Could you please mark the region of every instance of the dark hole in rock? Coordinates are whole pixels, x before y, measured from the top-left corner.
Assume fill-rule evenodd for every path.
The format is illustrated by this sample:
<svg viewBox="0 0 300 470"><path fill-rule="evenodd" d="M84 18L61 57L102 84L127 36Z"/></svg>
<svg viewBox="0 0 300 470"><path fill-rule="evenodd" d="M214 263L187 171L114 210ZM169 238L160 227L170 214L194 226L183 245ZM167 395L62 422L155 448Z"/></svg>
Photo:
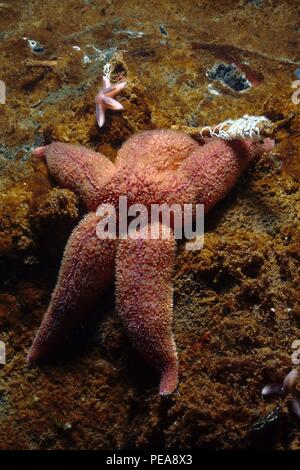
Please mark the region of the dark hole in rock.
<svg viewBox="0 0 300 470"><path fill-rule="evenodd" d="M114 74L117 75L122 76L120 75L126 76L127 74L126 68L125 67L122 63L118 63L118 65L117 63L113 70Z"/></svg>
<svg viewBox="0 0 300 470"><path fill-rule="evenodd" d="M247 89L251 87L251 83L246 77L244 73L234 64L218 63L220 64L215 64L212 68L207 71L207 75L210 79L218 81L229 87L233 90L239 92Z"/></svg>

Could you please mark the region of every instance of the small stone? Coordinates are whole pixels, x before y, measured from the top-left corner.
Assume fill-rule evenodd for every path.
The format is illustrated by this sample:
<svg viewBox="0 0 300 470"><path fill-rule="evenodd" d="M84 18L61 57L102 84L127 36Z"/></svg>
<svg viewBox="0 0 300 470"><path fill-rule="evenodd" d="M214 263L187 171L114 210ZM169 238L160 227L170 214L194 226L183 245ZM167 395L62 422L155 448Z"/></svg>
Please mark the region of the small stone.
<svg viewBox="0 0 300 470"><path fill-rule="evenodd" d="M168 33L164 25L162 23L159 27L161 34L164 34L162 35L168 36Z"/></svg>
<svg viewBox="0 0 300 470"><path fill-rule="evenodd" d="M5 365L6 363L6 347L4 342L2 341L0 341L0 363L1 365Z"/></svg>
<svg viewBox="0 0 300 470"><path fill-rule="evenodd" d="M37 41L31 39L27 39L28 43L29 46L33 53L34 52L36 54L40 54L44 52L44 47Z"/></svg>

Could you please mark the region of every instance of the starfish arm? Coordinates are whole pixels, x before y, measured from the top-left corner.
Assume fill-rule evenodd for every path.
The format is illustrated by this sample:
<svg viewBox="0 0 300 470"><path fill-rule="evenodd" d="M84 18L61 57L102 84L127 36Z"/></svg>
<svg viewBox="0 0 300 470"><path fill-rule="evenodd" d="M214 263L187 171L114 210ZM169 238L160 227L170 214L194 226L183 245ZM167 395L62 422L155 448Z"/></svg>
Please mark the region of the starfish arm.
<svg viewBox="0 0 300 470"><path fill-rule="evenodd" d="M122 110L124 109L123 105L116 100L108 96L104 96L103 98L103 102L106 106L108 108L112 110Z"/></svg>
<svg viewBox="0 0 300 470"><path fill-rule="evenodd" d="M72 233L67 244L64 254L56 286L53 292L49 306L38 331L28 356L28 361L33 362L45 356L55 350L57 343L62 342L66 334L84 318L93 306L98 297L106 288L112 280L114 274L115 240L101 240L97 237L96 228L99 218L95 213L89 213L79 224Z"/></svg>
<svg viewBox="0 0 300 470"><path fill-rule="evenodd" d="M186 159L192 152L199 148L199 144L189 136L182 132L171 130L160 129L156 130L146 131L133 135L125 141L119 150L116 160L116 166L123 169L129 167L130 169L146 165L152 167L158 172L167 173L171 172L175 173L180 163Z"/></svg>
<svg viewBox="0 0 300 470"><path fill-rule="evenodd" d="M172 332L172 274L174 259L174 237L166 234L167 229L159 224L151 226L160 230L160 239L125 239L118 242L116 262L117 297L117 308L132 341L135 347L148 362L159 371L161 377L160 384L160 394L165 395L172 393L176 389L178 378L178 362L176 348ZM162 234L167 235L166 239L162 239Z"/></svg>
<svg viewBox="0 0 300 470"><path fill-rule="evenodd" d="M127 83L124 81L125 82L120 82L116 83L108 88L107 90L104 90L106 96L114 97L122 91L125 87Z"/></svg>
<svg viewBox="0 0 300 470"><path fill-rule="evenodd" d="M114 164L103 155L81 146L74 145L57 142L54 142L49 145L37 148L33 153L37 156L45 156L48 168L53 177L57 180L60 185L72 190L79 195L88 210L96 210L101 196L101 189L107 181L109 181L113 175L115 170Z"/></svg>
<svg viewBox="0 0 300 470"><path fill-rule="evenodd" d="M105 110L102 103L100 102L98 103L96 103L96 117L98 125L100 128L103 127L103 126L105 122Z"/></svg>
<svg viewBox="0 0 300 470"><path fill-rule="evenodd" d="M110 81L108 77L104 75L103 78L103 89L110 88L111 84L110 85Z"/></svg>
<svg viewBox="0 0 300 470"><path fill-rule="evenodd" d="M203 203L207 211L226 195L233 186L237 179L250 162L263 154L272 150L275 142L270 139L266 139L261 143L256 142L249 140L238 140L229 142L219 139L211 139L211 141L195 150L183 163L180 170L186 176L186 180L182 187L177 189L177 194L175 193L178 201L180 194L185 202Z"/></svg>

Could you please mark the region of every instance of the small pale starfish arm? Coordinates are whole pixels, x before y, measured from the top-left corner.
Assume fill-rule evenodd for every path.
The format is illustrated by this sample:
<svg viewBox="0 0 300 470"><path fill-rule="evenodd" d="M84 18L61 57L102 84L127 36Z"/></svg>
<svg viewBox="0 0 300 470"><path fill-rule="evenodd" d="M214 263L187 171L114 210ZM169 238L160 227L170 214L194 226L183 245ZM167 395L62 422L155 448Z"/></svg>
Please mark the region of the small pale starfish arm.
<svg viewBox="0 0 300 470"><path fill-rule="evenodd" d="M72 233L67 244L64 254L56 286L52 295L50 303L34 341L28 356L28 361L33 362L40 359L54 351L58 343L62 342L66 334L88 314L98 297L112 281L114 273L115 247L115 240L101 240L97 237L96 228L99 218L95 213L89 213L79 224Z"/></svg>
<svg viewBox="0 0 300 470"><path fill-rule="evenodd" d="M102 187L112 176L115 170L114 164L103 155L81 146L68 144L58 142L54 142L49 145L35 149L32 153L39 157L45 157L49 171L59 184L66 188L71 189L80 196L88 210L94 210L98 207Z"/></svg>
<svg viewBox="0 0 300 470"><path fill-rule="evenodd" d="M174 242L173 235L170 236L166 228L158 224L150 226L160 230L159 239L133 239L119 240L117 249L116 268L117 294L117 308L131 339L133 344L150 365L156 368L160 374L160 394L165 395L172 393L176 389L178 378L178 362L176 348L172 332L172 274L174 259ZM166 239L161 238L164 233Z"/></svg>
<svg viewBox="0 0 300 470"><path fill-rule="evenodd" d="M105 122L105 112L107 109L116 110L116 111L124 109L123 105L113 98L122 91L126 85L126 82L120 82L112 85L107 77L103 77L103 87L95 97L96 109L96 116L99 127L103 126Z"/></svg>

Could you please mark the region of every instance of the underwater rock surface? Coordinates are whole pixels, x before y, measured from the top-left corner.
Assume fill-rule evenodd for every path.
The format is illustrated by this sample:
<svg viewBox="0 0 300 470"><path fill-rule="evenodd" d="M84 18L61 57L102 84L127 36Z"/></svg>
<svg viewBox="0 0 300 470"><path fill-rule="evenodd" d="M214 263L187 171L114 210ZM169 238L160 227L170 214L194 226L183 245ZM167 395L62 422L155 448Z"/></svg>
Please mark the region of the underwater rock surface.
<svg viewBox="0 0 300 470"><path fill-rule="evenodd" d="M260 390L268 382L280 382L291 368L292 341L300 338L299 268L300 254L299 218L300 214L300 131L299 106L292 102L292 83L300 63L297 17L299 10L294 1L223 1L217 7L210 1L131 1L50 1L48 11L36 0L27 9L20 0L0 3L1 78L7 85L6 105L1 105L0 134L0 340L6 343L7 364L0 366L0 449L106 449L150 446L163 447L300 449L299 423L289 413L286 400L262 399ZM176 393L166 399L157 395L157 378L130 346L121 323L114 310L113 290L109 291L91 320L77 329L57 358L36 368L28 368L26 354L49 301L66 240L81 214L82 208L73 192L54 186L44 163L31 156L32 148L54 140L82 144L101 152L113 160L119 147L131 134L142 130L180 125L205 126L247 114L267 116L275 121L293 115L293 119L276 134L277 144L272 155L252 166L226 198L207 216L204 249L198 252L187 252L179 244L174 277L174 331L180 359L180 383ZM102 84L102 70L110 65L113 78L125 78L128 83L121 99L125 112L107 113L105 126L99 130L95 119L94 96ZM207 77L207 71L219 63L235 65L253 86L238 93ZM30 47L29 40L38 45L38 51Z"/></svg>

